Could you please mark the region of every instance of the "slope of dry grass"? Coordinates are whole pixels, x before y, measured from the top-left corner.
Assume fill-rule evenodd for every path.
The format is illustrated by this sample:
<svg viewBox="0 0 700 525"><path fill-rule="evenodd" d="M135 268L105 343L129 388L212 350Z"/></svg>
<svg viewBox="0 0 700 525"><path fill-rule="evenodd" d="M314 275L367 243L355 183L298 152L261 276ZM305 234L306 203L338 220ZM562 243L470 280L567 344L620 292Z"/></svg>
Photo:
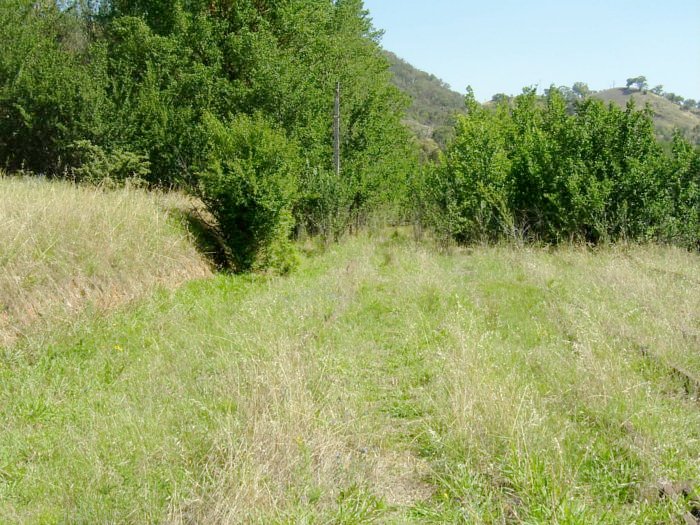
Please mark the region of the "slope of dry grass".
<svg viewBox="0 0 700 525"><path fill-rule="evenodd" d="M41 324L51 324L51 319L64 319L90 304L100 309L109 308L145 294L160 285L173 286L195 277L210 275L207 263L197 252L189 235L170 218L166 210L182 208L192 205L181 195L152 194L132 189L109 191L38 179L5 177L0 174L0 345L8 342L31 326L37 330Z"/></svg>

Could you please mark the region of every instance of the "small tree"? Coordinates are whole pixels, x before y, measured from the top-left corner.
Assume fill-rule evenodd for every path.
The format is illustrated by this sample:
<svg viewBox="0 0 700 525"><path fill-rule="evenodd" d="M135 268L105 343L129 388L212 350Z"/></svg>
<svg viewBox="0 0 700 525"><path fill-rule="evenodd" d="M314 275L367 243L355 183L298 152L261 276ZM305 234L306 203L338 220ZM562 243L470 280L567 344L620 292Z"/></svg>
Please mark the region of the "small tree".
<svg viewBox="0 0 700 525"><path fill-rule="evenodd" d="M674 103L679 105L683 105L684 99L683 97L674 93L667 93L664 95L666 99Z"/></svg>
<svg viewBox="0 0 700 525"><path fill-rule="evenodd" d="M208 137L210 151L206 162L199 174L199 195L218 222L221 235L230 250L237 271L242 271L272 268L284 273L292 269L296 262L295 249L289 238L294 224L292 211L297 195L299 158L296 146L288 141L284 133L261 116L237 116L228 126L206 113L202 130Z"/></svg>
<svg viewBox="0 0 700 525"><path fill-rule="evenodd" d="M693 109L697 106L697 102L693 99L685 99L682 106L684 110L689 110Z"/></svg>
<svg viewBox="0 0 700 525"><path fill-rule="evenodd" d="M580 99L583 99L587 97L591 94L591 90L587 84L583 82L577 82L573 84L572 89L573 93Z"/></svg>
<svg viewBox="0 0 700 525"><path fill-rule="evenodd" d="M657 85L649 91L659 96L662 96L663 94L663 85Z"/></svg>
<svg viewBox="0 0 700 525"><path fill-rule="evenodd" d="M639 91L645 90L648 86L647 80L645 76L640 76L636 77L627 78L626 85L629 90L632 86L636 86Z"/></svg>
<svg viewBox="0 0 700 525"><path fill-rule="evenodd" d="M668 100L674 103L677 103L678 95L672 92L669 92L664 94L664 97Z"/></svg>
<svg viewBox="0 0 700 525"><path fill-rule="evenodd" d="M503 93L498 93L492 96L491 102L498 104L505 101L509 101L510 97L507 95Z"/></svg>

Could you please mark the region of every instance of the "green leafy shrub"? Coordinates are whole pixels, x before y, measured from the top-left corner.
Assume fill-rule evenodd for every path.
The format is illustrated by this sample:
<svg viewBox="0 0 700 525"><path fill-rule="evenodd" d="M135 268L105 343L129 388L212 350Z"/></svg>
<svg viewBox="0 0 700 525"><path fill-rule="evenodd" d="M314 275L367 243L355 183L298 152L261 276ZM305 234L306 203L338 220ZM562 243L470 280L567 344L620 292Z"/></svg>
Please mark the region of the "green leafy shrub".
<svg viewBox="0 0 700 525"><path fill-rule="evenodd" d="M85 36L84 23L71 12L61 10L52 2L35 2L28 0L4 0L0 5L0 25L3 29L3 35L0 39L0 164L11 170L23 168L39 173L54 174L64 172L71 142L82 139L95 141L104 133L103 116L111 110L104 89L107 83L104 51L102 47L79 41Z"/></svg>
<svg viewBox="0 0 700 525"><path fill-rule="evenodd" d="M492 114L476 102L470 89L466 97L467 116L458 119L455 138L444 156L440 165L428 170L426 188L428 200L433 204L429 209L429 218L443 236L452 238L459 242L474 240L485 240L512 231L513 222L508 206L512 195L511 181L508 176L511 162L506 147L505 126L498 122L504 118L503 106L497 113Z"/></svg>
<svg viewBox="0 0 700 525"><path fill-rule="evenodd" d="M204 132L210 139L210 150L204 167L199 173L199 195L218 222L221 235L230 249L236 270L241 271L269 268L285 273L295 267L297 256L290 235L294 226L292 211L297 195L299 160L296 146L286 138L285 134L261 116L238 116L226 125L211 115L204 115Z"/></svg>
<svg viewBox="0 0 700 525"><path fill-rule="evenodd" d="M699 241L697 153L679 134L674 141L672 157L667 156L655 137L650 109L637 110L631 101L624 110L591 98L575 103L572 109L557 89L551 88L545 98L538 97L533 89L527 89L511 102L503 102L492 108L481 107L470 92L467 97L467 114L458 118L455 137L438 166L430 172L426 185L432 209L432 222L442 234L459 242L513 237L553 242L574 238L592 243L622 239L637 240L662 240L690 246Z"/></svg>
<svg viewBox="0 0 700 525"><path fill-rule="evenodd" d="M72 157L74 166L71 170L74 179L78 181L84 181L115 186L120 185L127 181L132 185L145 186L147 178L150 172L150 164L145 156L117 148L107 153L103 148L85 140L80 140L72 144Z"/></svg>
<svg viewBox="0 0 700 525"><path fill-rule="evenodd" d="M661 236L666 240L678 242L683 245L700 249L700 149L694 148L679 132L673 135L671 159L667 174L666 205L669 212L665 217Z"/></svg>

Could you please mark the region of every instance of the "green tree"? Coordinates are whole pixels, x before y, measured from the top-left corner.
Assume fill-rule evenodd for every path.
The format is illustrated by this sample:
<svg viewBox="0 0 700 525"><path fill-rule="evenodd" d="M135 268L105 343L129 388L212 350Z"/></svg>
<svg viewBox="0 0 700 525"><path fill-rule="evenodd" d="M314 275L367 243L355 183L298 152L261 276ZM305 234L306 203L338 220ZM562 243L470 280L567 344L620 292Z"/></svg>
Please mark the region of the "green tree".
<svg viewBox="0 0 700 525"><path fill-rule="evenodd" d="M577 82L573 84L572 89L573 93L580 99L583 99L587 97L591 94L591 91L587 84L583 82Z"/></svg>
<svg viewBox="0 0 700 525"><path fill-rule="evenodd" d="M511 97L510 97L504 93L497 93L491 98L491 102L498 104L505 101L505 102L509 101Z"/></svg>
<svg viewBox="0 0 700 525"><path fill-rule="evenodd" d="M104 119L113 109L104 93L107 85L105 55L101 46L85 44L87 29L74 12L61 10L52 2L33 2L29 0L8 0L0 3L0 25L3 29L3 37L0 41L0 163L11 169L24 168L48 174L60 173L68 168L72 143L81 139L100 142L105 132Z"/></svg>
<svg viewBox="0 0 700 525"><path fill-rule="evenodd" d="M648 87L647 80L645 76L640 76L636 77L627 78L626 85L629 90L632 86L636 86L639 91L643 91Z"/></svg>
<svg viewBox="0 0 700 525"><path fill-rule="evenodd" d="M698 228L681 229L676 216L694 220L695 194L691 183L694 158L677 144L678 167L672 177L667 174L671 162L655 139L651 109L637 110L632 99L625 109L590 97L577 103L571 108L559 90L550 87L544 100L528 88L510 104L500 104L492 108L479 106L472 98L467 98L468 114L459 119L455 138L438 166L431 174L426 185L430 198L433 222L439 231L459 242L507 237L529 238L549 242L575 238L592 242L621 239L663 239L688 245L700 238ZM681 179L673 193L671 181Z"/></svg>

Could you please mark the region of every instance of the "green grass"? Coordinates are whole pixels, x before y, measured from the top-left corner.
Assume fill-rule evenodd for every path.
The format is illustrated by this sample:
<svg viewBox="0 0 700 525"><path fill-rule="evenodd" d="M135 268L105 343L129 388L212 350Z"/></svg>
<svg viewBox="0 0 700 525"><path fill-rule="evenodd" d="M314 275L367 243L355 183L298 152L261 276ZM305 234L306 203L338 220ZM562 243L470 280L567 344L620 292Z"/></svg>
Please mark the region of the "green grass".
<svg viewBox="0 0 700 525"><path fill-rule="evenodd" d="M699 256L665 247L557 248L477 247L444 255L407 240L400 232L387 238L357 237L303 261L301 270L288 277L223 276L191 282L176 291L163 291L101 318L84 311L80 319L45 336L28 336L0 353L0 522L39 523L161 522L190 523L679 523L695 504L700 476L700 406L669 366L700 374L698 339L700 333ZM661 494L658 487L661 482L689 482L689 494Z"/></svg>

